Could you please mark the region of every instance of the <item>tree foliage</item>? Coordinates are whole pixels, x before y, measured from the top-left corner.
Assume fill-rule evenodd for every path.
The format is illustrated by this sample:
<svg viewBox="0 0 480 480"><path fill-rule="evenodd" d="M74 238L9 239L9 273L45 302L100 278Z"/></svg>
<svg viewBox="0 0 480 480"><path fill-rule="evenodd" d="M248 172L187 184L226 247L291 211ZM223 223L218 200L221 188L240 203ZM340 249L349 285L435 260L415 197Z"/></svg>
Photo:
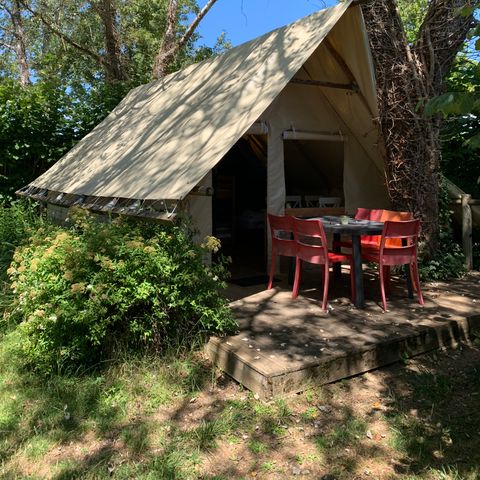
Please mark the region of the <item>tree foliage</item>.
<svg viewBox="0 0 480 480"><path fill-rule="evenodd" d="M441 110L445 116L444 126L442 132L442 169L447 177L475 198L480 198L480 186L478 182L480 175L480 68L478 62L463 56L458 59L457 64L448 80L448 93L434 99L427 106L430 111Z"/></svg>
<svg viewBox="0 0 480 480"><path fill-rule="evenodd" d="M171 46L182 39L181 45L168 55L164 68L165 74L222 51L228 44L222 36L215 46L197 45L198 36L190 23L201 12L195 0L0 0L0 193L12 193L35 178L59 158L108 114L131 88L151 80L155 57L161 53L167 26L167 14L172 4L177 5L170 27L172 33Z"/></svg>
<svg viewBox="0 0 480 480"><path fill-rule="evenodd" d="M121 84L112 86L101 83L81 92L77 97L68 94L67 89L60 83L40 81L26 87L13 80L5 79L0 82L0 194L12 195L16 190L29 182L44 171L67 151L81 138L103 119L108 112L115 106L126 91Z"/></svg>
<svg viewBox="0 0 480 480"><path fill-rule="evenodd" d="M441 122L439 116L427 117L424 111L425 104L431 99L445 93L445 80L473 25L473 11L466 15L460 15L461 8L473 6L473 0L431 0L399 3L403 7L403 17L399 12L397 3L393 0L372 0L363 4L377 75L378 95L380 114L379 123L385 149L385 158L387 185L393 205L397 208L411 211L421 218L425 253L432 254L439 248L439 230L440 138Z"/></svg>
<svg viewBox="0 0 480 480"><path fill-rule="evenodd" d="M19 83L9 80L4 80L0 85L0 193L10 194L43 171L51 160L58 158L71 146L76 136L75 132L72 128L67 117L69 103L62 90L54 85L43 82L24 88Z"/></svg>

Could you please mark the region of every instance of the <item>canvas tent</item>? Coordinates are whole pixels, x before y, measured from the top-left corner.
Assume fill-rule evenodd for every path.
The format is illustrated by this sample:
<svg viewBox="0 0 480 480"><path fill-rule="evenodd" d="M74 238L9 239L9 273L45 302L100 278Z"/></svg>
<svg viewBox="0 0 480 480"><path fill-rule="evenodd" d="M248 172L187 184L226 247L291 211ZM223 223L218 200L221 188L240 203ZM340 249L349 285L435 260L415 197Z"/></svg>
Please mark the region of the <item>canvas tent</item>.
<svg viewBox="0 0 480 480"><path fill-rule="evenodd" d="M243 137L250 135L264 138L266 170L266 210L278 214L284 211L289 171L300 179L308 162L301 159L315 157L311 172L320 169L323 152L338 151L342 165L335 175L341 176L342 198L348 212L359 206L380 208L388 205L376 124L377 110L374 74L361 9L347 1L326 9L232 49L224 54L191 66L157 81L133 89L107 118L50 169L17 193L54 205L65 207L77 204L99 211L131 214L170 220L181 207L189 208L204 234L210 233L212 226L212 170Z"/></svg>

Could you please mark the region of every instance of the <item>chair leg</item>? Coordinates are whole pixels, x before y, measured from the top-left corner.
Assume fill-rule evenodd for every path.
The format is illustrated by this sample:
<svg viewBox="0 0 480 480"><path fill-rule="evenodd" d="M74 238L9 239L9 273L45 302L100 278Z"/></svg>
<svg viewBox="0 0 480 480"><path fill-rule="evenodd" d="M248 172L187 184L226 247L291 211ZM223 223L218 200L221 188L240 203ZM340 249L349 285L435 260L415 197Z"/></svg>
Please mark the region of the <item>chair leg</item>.
<svg viewBox="0 0 480 480"><path fill-rule="evenodd" d="M410 270L410 279L414 291L417 292L417 288L414 276L413 270L411 268Z"/></svg>
<svg viewBox="0 0 480 480"><path fill-rule="evenodd" d="M390 296L391 288L391 267L389 266L385 266L383 267L385 270L385 287L386 295L389 296Z"/></svg>
<svg viewBox="0 0 480 480"><path fill-rule="evenodd" d="M267 291L268 290L272 289L273 280L276 268L276 252L274 248L272 248L271 265L270 271L269 280L267 287Z"/></svg>
<svg viewBox="0 0 480 480"><path fill-rule="evenodd" d="M297 298L298 294L299 287L301 280L301 275L302 263L301 259L297 257L296 259L295 266L295 272L292 296L293 299Z"/></svg>
<svg viewBox="0 0 480 480"><path fill-rule="evenodd" d="M324 274L324 290L323 295L322 310L326 311L327 309L328 296L329 282L329 267L327 264L322 266Z"/></svg>
<svg viewBox="0 0 480 480"><path fill-rule="evenodd" d="M420 282L417 263L415 262L411 264L410 263L410 268L411 274L414 279L414 283L416 291L418 296L418 300L420 305L424 305L424 301L420 286Z"/></svg>
<svg viewBox="0 0 480 480"><path fill-rule="evenodd" d="M381 294L382 298L383 308L386 313L387 310L387 306L385 290L384 268L382 265L379 265L380 286L381 290Z"/></svg>

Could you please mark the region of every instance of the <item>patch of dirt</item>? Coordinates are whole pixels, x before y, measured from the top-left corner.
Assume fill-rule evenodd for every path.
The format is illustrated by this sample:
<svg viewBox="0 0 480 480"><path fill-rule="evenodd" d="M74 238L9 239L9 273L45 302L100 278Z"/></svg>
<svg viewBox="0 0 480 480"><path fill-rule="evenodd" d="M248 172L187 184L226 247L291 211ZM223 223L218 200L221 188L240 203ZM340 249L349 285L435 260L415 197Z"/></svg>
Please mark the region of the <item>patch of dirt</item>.
<svg viewBox="0 0 480 480"><path fill-rule="evenodd" d="M191 430L208 421L218 419L230 408L237 415L228 425L229 430L215 439L214 446L201 453L197 478L256 478L268 480L289 478L334 479L392 479L414 474L427 479L429 468L455 467L459 472L466 472L480 460L480 445L478 404L480 400L480 347L468 347L416 357L405 364L397 364L284 399L284 404L290 413L281 417L278 413L278 402L263 403L233 381L220 377L217 384L208 386L198 394L162 408L142 421L149 424L153 430L170 425L181 431ZM100 439L88 432L79 440L55 446L39 461L30 462L19 458L15 462L23 474L49 478L59 462L69 460L87 465L109 452L109 463L101 468L110 468L115 479L115 466L133 459L118 432L110 432L108 438ZM256 415L255 410L266 408L271 414ZM423 447L424 452L415 452L415 445ZM161 447L149 453L161 454Z"/></svg>

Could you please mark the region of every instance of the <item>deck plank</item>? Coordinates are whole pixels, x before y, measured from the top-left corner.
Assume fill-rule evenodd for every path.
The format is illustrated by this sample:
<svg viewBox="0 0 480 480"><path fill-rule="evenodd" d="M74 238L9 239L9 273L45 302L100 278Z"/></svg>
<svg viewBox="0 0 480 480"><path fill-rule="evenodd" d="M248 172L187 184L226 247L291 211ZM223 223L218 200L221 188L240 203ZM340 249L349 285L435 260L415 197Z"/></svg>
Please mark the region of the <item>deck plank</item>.
<svg viewBox="0 0 480 480"><path fill-rule="evenodd" d="M374 300L367 301L366 310L356 310L344 296L331 303L332 310L327 313L321 311L318 288L306 288L298 299L291 300L291 291L284 285L271 290L249 294L232 302L231 307L239 323L239 334L226 337L211 337L206 350L213 361L229 375L264 399L305 390L311 383L324 384L374 369L402 359L442 347L453 347L469 342L472 330L480 328L480 275L474 274L450 284L429 284L424 290L426 302L424 308L407 298L402 285L397 286L389 303L390 311L385 314ZM376 297L373 289L369 297Z"/></svg>

